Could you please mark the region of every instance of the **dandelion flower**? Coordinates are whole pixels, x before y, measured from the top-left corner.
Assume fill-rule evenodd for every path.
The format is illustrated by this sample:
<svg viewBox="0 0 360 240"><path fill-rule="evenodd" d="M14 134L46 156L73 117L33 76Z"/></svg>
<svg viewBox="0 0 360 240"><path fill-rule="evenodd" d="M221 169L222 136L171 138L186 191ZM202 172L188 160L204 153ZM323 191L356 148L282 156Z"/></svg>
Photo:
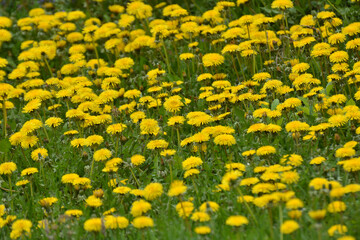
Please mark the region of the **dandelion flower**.
<svg viewBox="0 0 360 240"><path fill-rule="evenodd" d="M27 168L22 171L21 172L21 176L30 176L36 173L38 173L38 169L33 167L29 168Z"/></svg>
<svg viewBox="0 0 360 240"><path fill-rule="evenodd" d="M101 218L91 218L93 219L89 219L84 222L84 229L88 232L100 232L103 226L103 222Z"/></svg>
<svg viewBox="0 0 360 240"><path fill-rule="evenodd" d="M116 188L112 191L115 193L121 194L123 195L131 191L131 188L123 186L121 186Z"/></svg>
<svg viewBox="0 0 360 240"><path fill-rule="evenodd" d="M214 140L214 142L216 145L227 146L231 146L235 144L236 142L235 138L232 135L228 134L223 134L216 136Z"/></svg>
<svg viewBox="0 0 360 240"><path fill-rule="evenodd" d="M141 199L142 200L140 200L133 202L131 209L131 214L135 217L141 216L142 215L147 212L151 209L151 204L146 201Z"/></svg>
<svg viewBox="0 0 360 240"><path fill-rule="evenodd" d="M166 99L163 105L167 112L175 113L181 110L181 107L185 105L184 104L181 100L181 97L177 95L176 96L168 97L170 98Z"/></svg>
<svg viewBox="0 0 360 240"><path fill-rule="evenodd" d="M320 220L324 218L326 214L326 210L324 209L320 209L322 210L317 210L309 211L309 213L308 213L311 218L316 220Z"/></svg>
<svg viewBox="0 0 360 240"><path fill-rule="evenodd" d="M0 165L0 175L9 175L13 173L11 172L14 172L17 168L16 164L12 162L5 162L1 164Z"/></svg>
<svg viewBox="0 0 360 240"><path fill-rule="evenodd" d="M186 170L184 174L184 178L188 178L188 177L200 174L200 171L197 169L188 169L190 170Z"/></svg>
<svg viewBox="0 0 360 240"><path fill-rule="evenodd" d="M159 183L149 183L144 189L144 195L145 199L150 200L154 200L158 198L162 195L163 191L163 188L161 184Z"/></svg>
<svg viewBox="0 0 360 240"><path fill-rule="evenodd" d="M145 162L145 157L141 155L140 155L136 154L138 155L133 155L131 158L131 163L136 166L138 166Z"/></svg>
<svg viewBox="0 0 360 240"><path fill-rule="evenodd" d="M340 201L334 201L330 203L329 202L328 208L327 210L331 213L333 213L342 212L346 210L346 204L344 202Z"/></svg>
<svg viewBox="0 0 360 240"><path fill-rule="evenodd" d="M51 206L58 201L58 199L54 197L46 197L48 198L44 198L39 201L39 204L43 207L49 207Z"/></svg>
<svg viewBox="0 0 360 240"><path fill-rule="evenodd" d="M349 58L349 56L347 52L343 51L337 51L335 52L330 55L330 62L334 63L338 63L347 61Z"/></svg>
<svg viewBox="0 0 360 240"><path fill-rule="evenodd" d="M197 167L201 165L202 165L203 161L202 162L201 158L192 156L188 158L182 162L183 169L186 170L191 170L189 169Z"/></svg>
<svg viewBox="0 0 360 240"><path fill-rule="evenodd" d="M140 229L148 227L152 227L154 226L154 222L153 221L150 217L144 216L139 216L141 217L137 217L132 221L132 225L136 228Z"/></svg>
<svg viewBox="0 0 360 240"><path fill-rule="evenodd" d="M113 124L107 127L106 132L109 134L118 134L122 132L126 127L126 125L121 123L116 123L118 124Z"/></svg>
<svg viewBox="0 0 360 240"><path fill-rule="evenodd" d="M104 161L110 158L112 154L111 155L111 151L105 148L98 150L95 152L93 157L95 161Z"/></svg>
<svg viewBox="0 0 360 240"><path fill-rule="evenodd" d="M291 132L299 132L308 130L311 127L306 123L298 121L293 121L288 123L287 123L285 127L286 131Z"/></svg>
<svg viewBox="0 0 360 240"><path fill-rule="evenodd" d="M198 235L203 235L210 234L211 232L211 228L207 226L199 226L194 229L195 233L200 234Z"/></svg>
<svg viewBox="0 0 360 240"><path fill-rule="evenodd" d="M286 220L288 221L283 221L285 222L281 225L280 229L281 233L286 234L290 234L297 230L300 226L299 225L296 221L292 220Z"/></svg>
<svg viewBox="0 0 360 240"><path fill-rule="evenodd" d="M88 197L85 201L87 206L93 207L96 208L102 206L102 200L92 195Z"/></svg>
<svg viewBox="0 0 360 240"><path fill-rule="evenodd" d="M171 197L177 196L181 195L185 193L187 189L186 185L180 180L176 180L171 183L170 188L168 192L168 195Z"/></svg>
<svg viewBox="0 0 360 240"><path fill-rule="evenodd" d="M24 219L18 219L20 220L16 220L12 225L12 230L10 234L10 238L12 239L16 239L19 238L24 235L26 236L30 236L31 231L32 223L30 220Z"/></svg>
<svg viewBox="0 0 360 240"><path fill-rule="evenodd" d="M83 215L83 212L80 210L74 209L69 210L65 211L65 212L64 214L68 216L79 217Z"/></svg>
<svg viewBox="0 0 360 240"><path fill-rule="evenodd" d="M141 134L152 134L156 136L160 130L160 126L159 128L158 123L155 119L143 119L140 124Z"/></svg>
<svg viewBox="0 0 360 240"><path fill-rule="evenodd" d="M210 220L210 215L208 213L199 211L198 212L194 212L191 217L191 220L201 222L206 222Z"/></svg>
<svg viewBox="0 0 360 240"><path fill-rule="evenodd" d="M220 65L224 63L224 57L219 54L215 53L206 53L202 58L203 63L205 67L209 67L216 66Z"/></svg>
<svg viewBox="0 0 360 240"><path fill-rule="evenodd" d="M205 212L209 211L216 212L218 211L220 207L217 203L212 201L208 201L208 202L203 203L199 208L200 211Z"/></svg>
<svg viewBox="0 0 360 240"><path fill-rule="evenodd" d="M243 216L237 215L236 216L232 216L228 217L226 221L226 225L232 226L239 227L243 225L247 225L249 222L247 218Z"/></svg>
<svg viewBox="0 0 360 240"><path fill-rule="evenodd" d="M336 232L339 234L343 234L347 232L348 230L346 226L345 225L337 224L339 225L334 225L329 228L328 231L328 235L330 236L334 236Z"/></svg>
<svg viewBox="0 0 360 240"><path fill-rule="evenodd" d="M184 218L189 217L192 212L194 208L194 206L192 202L186 201L181 201L183 202L179 202L176 206L176 210L180 217Z"/></svg>
<svg viewBox="0 0 360 240"><path fill-rule="evenodd" d="M258 148L256 151L256 155L261 156L272 154L276 153L276 149L272 146L265 146Z"/></svg>

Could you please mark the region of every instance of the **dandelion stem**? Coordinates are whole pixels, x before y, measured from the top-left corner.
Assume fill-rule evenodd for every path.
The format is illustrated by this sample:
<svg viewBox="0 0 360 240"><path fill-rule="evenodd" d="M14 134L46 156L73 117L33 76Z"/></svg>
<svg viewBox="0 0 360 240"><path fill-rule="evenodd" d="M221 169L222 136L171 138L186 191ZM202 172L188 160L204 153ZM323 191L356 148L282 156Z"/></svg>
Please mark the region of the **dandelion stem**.
<svg viewBox="0 0 360 240"><path fill-rule="evenodd" d="M44 132L48 140L50 141L47 131L44 124L41 116L39 112L37 111L36 111L40 119L43 124L42 125Z"/></svg>
<svg viewBox="0 0 360 240"><path fill-rule="evenodd" d="M92 180L92 176L94 165L94 163L95 161L93 157L92 161L90 173L90 180Z"/></svg>
<svg viewBox="0 0 360 240"><path fill-rule="evenodd" d="M3 126L4 138L8 137L7 136L7 118L6 103L6 98L4 98L3 101L2 107L3 113L3 117L4 121Z"/></svg>
<svg viewBox="0 0 360 240"><path fill-rule="evenodd" d="M266 42L267 48L269 55L269 59L267 60L271 60L271 53L270 48L268 35L266 27L264 27L265 34L266 38Z"/></svg>
<svg viewBox="0 0 360 240"><path fill-rule="evenodd" d="M185 223L188 230L190 234L191 237L192 235L191 228L190 224L188 220L188 218L186 214L185 207L184 207L181 195L179 197L181 208L182 206L183 214L185 219Z"/></svg>
<svg viewBox="0 0 360 240"><path fill-rule="evenodd" d="M235 64L235 60L233 55L231 54L233 65L233 67L235 71L237 78L240 79L240 77Z"/></svg>
<svg viewBox="0 0 360 240"><path fill-rule="evenodd" d="M31 165L29 161L26 156L22 147L20 147L23 157L25 158L29 165L30 167Z"/></svg>
<svg viewBox="0 0 360 240"><path fill-rule="evenodd" d="M279 212L280 226L283 224L283 216L282 207L280 203L279 206ZM283 240L283 234L280 229L280 240Z"/></svg>
<svg viewBox="0 0 360 240"><path fill-rule="evenodd" d="M163 39L161 39L162 45L164 51L166 64L168 69L168 73L171 74L171 68L168 55L165 45L165 43Z"/></svg>
<svg viewBox="0 0 360 240"><path fill-rule="evenodd" d="M241 61L239 57L239 54L236 55L238 61L239 67L241 70L243 77L243 81L247 80L246 79L244 69L242 67Z"/></svg>
<svg viewBox="0 0 360 240"><path fill-rule="evenodd" d="M51 68L48 62L46 57L43 58L49 72L51 77L53 76L53 74L51 70Z"/></svg>
<svg viewBox="0 0 360 240"><path fill-rule="evenodd" d="M11 174L8 174L8 178L10 190L11 200L11 211L13 212L14 211L13 206L13 196L12 185L11 178Z"/></svg>
<svg viewBox="0 0 360 240"><path fill-rule="evenodd" d="M180 137L179 128L176 128L177 135L178 145L178 150L181 146L181 144Z"/></svg>
<svg viewBox="0 0 360 240"><path fill-rule="evenodd" d="M118 151L119 138L120 137L116 136L115 149L115 156L119 156L117 155Z"/></svg>
<svg viewBox="0 0 360 240"><path fill-rule="evenodd" d="M269 215L270 227L270 231L271 239L276 239L274 238L273 223L273 218L271 209L269 206L268 211Z"/></svg>
<svg viewBox="0 0 360 240"><path fill-rule="evenodd" d="M132 176L133 176L138 188L140 187L140 185L131 167L130 166L130 170L132 174Z"/></svg>
<svg viewBox="0 0 360 240"><path fill-rule="evenodd" d="M240 188L238 187L236 188L242 199L242 200L244 203L246 207L253 219L256 225L258 225L258 223L255 216L253 212L246 201L245 200L242 192Z"/></svg>
<svg viewBox="0 0 360 240"><path fill-rule="evenodd" d="M44 181L44 184L46 182L45 177L44 168L43 163L43 159L40 159L40 171Z"/></svg>
<svg viewBox="0 0 360 240"><path fill-rule="evenodd" d="M284 27L285 29L285 33L288 28L288 22L286 16L285 11L283 11L284 19L285 23Z"/></svg>
<svg viewBox="0 0 360 240"><path fill-rule="evenodd" d="M98 52L94 39L94 37L92 37L92 42L93 46L96 56L98 63L98 69L100 66L100 60Z"/></svg>
<svg viewBox="0 0 360 240"><path fill-rule="evenodd" d="M318 240L322 240L322 236L321 227L319 227L317 228Z"/></svg>
<svg viewBox="0 0 360 240"><path fill-rule="evenodd" d="M32 181L30 181L30 189L31 197L33 200L33 192Z"/></svg>
<svg viewBox="0 0 360 240"><path fill-rule="evenodd" d="M169 161L169 165L170 173L171 183L173 180L172 168L172 164L171 161Z"/></svg>
<svg viewBox="0 0 360 240"><path fill-rule="evenodd" d="M196 193L196 196L200 205L201 202L200 201L199 192L194 180L194 177L191 177L192 182Z"/></svg>
<svg viewBox="0 0 360 240"><path fill-rule="evenodd" d="M253 54L252 69L252 75L254 75L256 71L256 61L255 54Z"/></svg>
<svg viewBox="0 0 360 240"><path fill-rule="evenodd" d="M173 43L175 54L177 57L176 56L178 70L178 74L181 76L182 76L181 71L180 59L179 56L176 44L176 41L173 41Z"/></svg>

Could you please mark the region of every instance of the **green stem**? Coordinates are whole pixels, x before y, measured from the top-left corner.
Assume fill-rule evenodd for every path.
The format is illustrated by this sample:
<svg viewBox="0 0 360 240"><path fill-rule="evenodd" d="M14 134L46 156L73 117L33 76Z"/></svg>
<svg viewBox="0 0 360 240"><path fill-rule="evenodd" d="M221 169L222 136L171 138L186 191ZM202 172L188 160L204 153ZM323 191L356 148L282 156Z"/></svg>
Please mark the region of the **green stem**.
<svg viewBox="0 0 360 240"><path fill-rule="evenodd" d="M170 159L169 164L170 173L171 183L173 180L172 167L171 161Z"/></svg>
<svg viewBox="0 0 360 240"><path fill-rule="evenodd" d="M53 76L53 74L51 70L51 68L48 62L46 57L43 58L49 72L51 77Z"/></svg>
<svg viewBox="0 0 360 240"><path fill-rule="evenodd" d="M200 200L198 188L196 186L194 179L194 177L191 177L192 182L195 190L197 199L198 199L199 205L201 203Z"/></svg>
<svg viewBox="0 0 360 240"><path fill-rule="evenodd" d="M266 38L266 43L269 55L269 59L267 60L271 60L271 54L270 47L269 43L268 34L266 30L266 26L264 29Z"/></svg>
<svg viewBox="0 0 360 240"><path fill-rule="evenodd" d="M117 158L118 154L117 156L118 151L119 137L120 136L116 136L115 150L115 155Z"/></svg>
<svg viewBox="0 0 360 240"><path fill-rule="evenodd" d="M238 187L236 188L242 199L242 200L244 203L246 207L253 219L256 225L258 225L258 223L255 216L253 212L246 201L245 200L242 192L240 188Z"/></svg>
<svg viewBox="0 0 360 240"><path fill-rule="evenodd" d="M33 200L33 192L32 181L30 181L30 187L31 197Z"/></svg>
<svg viewBox="0 0 360 240"><path fill-rule="evenodd" d="M140 185L131 167L130 168L130 172L131 170L132 175L134 178L136 182L138 189L140 186Z"/></svg>
<svg viewBox="0 0 360 240"><path fill-rule="evenodd" d="M3 112L3 116L4 120L3 126L4 138L8 137L7 136L7 118L6 103L6 99L4 96L2 108Z"/></svg>
<svg viewBox="0 0 360 240"><path fill-rule="evenodd" d="M171 74L171 68L168 55L165 45L163 38L161 40L163 49L164 51L166 64L168 69L168 73Z"/></svg>
<svg viewBox="0 0 360 240"><path fill-rule="evenodd" d="M100 68L100 60L98 52L94 39L94 37L92 37L92 42L96 56L98 63L98 68Z"/></svg>
<svg viewBox="0 0 360 240"><path fill-rule="evenodd" d="M269 228L270 226L270 231L271 239L275 239L274 236L273 225L273 221L272 212L270 208L268 208L269 218L270 224Z"/></svg>
<svg viewBox="0 0 360 240"><path fill-rule="evenodd" d="M11 174L8 174L8 178L10 190L11 200L11 211L13 212L14 211L13 206L13 196L12 185L11 178Z"/></svg>
<svg viewBox="0 0 360 240"><path fill-rule="evenodd" d="M181 144L180 137L179 128L176 128L178 143L178 150L181 146Z"/></svg>
<svg viewBox="0 0 360 240"><path fill-rule="evenodd" d="M325 1L327 1L330 6L331 4L331 7L337 11L340 15L344 15L335 7L335 5L328 0Z"/></svg>
<svg viewBox="0 0 360 240"><path fill-rule="evenodd" d="M317 228L318 240L322 240L322 235L321 228L319 227Z"/></svg>
<svg viewBox="0 0 360 240"><path fill-rule="evenodd" d="M47 131L44 124L41 116L39 112L37 111L36 111L39 117L41 122L42 122L42 126L45 134L48 140L50 141Z"/></svg>
<svg viewBox="0 0 360 240"><path fill-rule="evenodd" d="M279 212L280 226L281 227L283 223L283 216L282 207L280 203L279 205ZM280 229L280 240L283 240L283 234Z"/></svg>
<svg viewBox="0 0 360 240"><path fill-rule="evenodd" d="M190 223L189 224L188 218L186 214L185 207L184 209L182 198L180 194L179 198L181 206L183 210L184 217L186 226L191 236L192 236L192 233Z"/></svg>
<svg viewBox="0 0 360 240"><path fill-rule="evenodd" d="M285 12L284 10L283 12L285 24L284 28L285 26L285 32L286 34L286 30L288 29L288 23Z"/></svg>
<svg viewBox="0 0 360 240"><path fill-rule="evenodd" d="M90 180L92 180L92 175L94 166L94 162L95 162L94 158L93 158L91 166L90 175Z"/></svg>
<svg viewBox="0 0 360 240"><path fill-rule="evenodd" d="M43 163L43 159L44 158L40 159L40 172L43 178L44 182L45 183L46 183L44 169Z"/></svg>
<svg viewBox="0 0 360 240"><path fill-rule="evenodd" d="M246 79L244 69L242 67L241 61L239 55L239 54L236 55L238 62L239 66L241 70L243 78L243 81L247 80Z"/></svg>
<svg viewBox="0 0 360 240"><path fill-rule="evenodd" d="M240 77L236 67L234 56L231 54L233 65L237 78L240 79Z"/></svg>

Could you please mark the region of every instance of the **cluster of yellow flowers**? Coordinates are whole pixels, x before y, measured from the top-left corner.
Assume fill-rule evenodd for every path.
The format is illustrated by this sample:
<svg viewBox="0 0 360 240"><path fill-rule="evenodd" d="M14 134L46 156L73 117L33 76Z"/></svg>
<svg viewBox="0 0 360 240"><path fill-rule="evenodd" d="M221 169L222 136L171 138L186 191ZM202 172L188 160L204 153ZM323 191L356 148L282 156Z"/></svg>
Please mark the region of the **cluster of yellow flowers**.
<svg viewBox="0 0 360 240"><path fill-rule="evenodd" d="M176 214L167 218L180 217L189 234L210 235L218 231L215 224L225 224L240 236L248 228L267 224L270 239L283 239L283 235L291 234L294 238L308 227L320 238L325 234L342 240L355 238L346 232L357 234L358 219L353 224L346 221L351 215L349 209L358 207L360 159L357 154L360 129L360 89L356 86L360 80L360 64L358 52L360 48L360 22L354 22L344 25L342 19L328 9L336 7L327 5L317 13L287 22L296 3L289 0L273 0L270 6L275 14L268 16L262 13L234 18L234 12L243 11L251 0L232 1L218 1L214 7L198 16L177 4L131 1L125 5L108 5L109 18L91 17L82 11L58 11L51 3L29 11L28 16L15 21L0 16L0 49L13 42L20 46L20 53L14 57L0 57L0 100L3 147L0 169L3 195L0 207L0 228L7 229L12 239L43 236L39 229L44 228L47 236L69 222L78 222L85 231L103 234L128 229L130 224L136 229L157 228L158 211ZM34 211L42 215L13 214L37 201ZM107 1L93 0L95 6L105 6ZM23 32L26 40L19 42L16 32ZM269 216L269 223L260 223L264 214ZM38 230L32 226L38 221Z"/></svg>

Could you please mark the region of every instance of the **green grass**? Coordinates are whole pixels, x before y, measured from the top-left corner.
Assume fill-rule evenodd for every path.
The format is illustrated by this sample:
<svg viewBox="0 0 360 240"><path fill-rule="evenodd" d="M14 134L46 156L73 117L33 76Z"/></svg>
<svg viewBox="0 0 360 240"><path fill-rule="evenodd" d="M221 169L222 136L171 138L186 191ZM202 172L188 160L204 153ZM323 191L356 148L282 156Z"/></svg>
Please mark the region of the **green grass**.
<svg viewBox="0 0 360 240"><path fill-rule="evenodd" d="M351 105L360 106L354 95L358 90L357 84L347 84L344 71L341 83L328 83L326 77L332 73L329 58L314 58L310 56L314 44L328 40L317 32L317 24L313 35L316 41L298 50L286 36L278 36L282 43L271 50L271 58L276 63L267 67L263 63L270 58L265 44L254 44L253 48L259 53L254 57L240 57L241 64L225 53L225 62L219 66L205 68L201 57L207 53L220 53L225 45L230 43L239 44L247 39L239 38L212 45L212 41L221 38L220 34L193 36L192 41L199 41L199 46L194 50L187 48L191 40L185 38L175 42L172 36L164 40L166 55L163 47L154 48L144 47L139 50L117 54L105 49L105 42L112 37L96 40L99 57L112 66L117 59L130 56L135 63L128 77L121 77L121 84L114 89L140 89L143 96L157 96L147 91L151 86L147 78L148 71L158 68L166 71L165 75L157 77L160 82L184 81L178 85L182 90L177 94L163 88L160 93L180 96L192 100L175 114L185 116L190 112L203 111L215 117L230 111L229 115L220 120L196 127L185 122L180 128L180 140L184 140L207 127L221 125L234 129L235 145L226 147L216 146L213 136L206 144L207 150L203 153L191 151L195 144L179 147L175 128L168 126L167 121L173 115L162 106L151 108L139 104L134 111L144 111L147 117L158 121L160 131L157 136L142 135L138 122L134 123L130 117L131 112L115 110L132 101L121 96L109 104L112 122L84 128L77 122L66 117L67 110L78 108L79 103L70 98L57 98L55 94L61 88L45 84L37 87L54 93L53 97L42 102L42 106L31 113L23 113L22 109L27 103L23 96L9 99L15 107L7 110L7 136L0 135L0 164L9 161L16 163L18 169L11 175L13 194L9 192L10 186L7 175L0 175L0 203L6 206L6 215L15 215L17 219L28 219L32 222L31 235L23 238L40 239L202 239L336 239L340 234L330 238L327 232L330 227L337 224L345 224L349 232L345 234L360 238L358 193L348 193L340 198L332 198L329 193L331 189L314 190L308 186L311 180L319 177L338 182L343 186L359 183L359 172L346 172L343 167L337 164L342 159L335 157L335 152L349 141L360 141L355 129L359 126L358 120L348 120L342 127L329 127L314 140L302 140L309 131L303 131L298 139L285 130L286 123L297 120L312 126L326 122L332 116L325 111L316 111L315 106L323 101L323 97L342 93L347 98L345 103L335 104L328 108L343 108ZM303 201L304 207L300 208L302 215L297 221L301 228L288 235L280 233L280 226L286 220L290 220L285 201L270 203L262 209L249 202L250 212L247 206L238 202L239 193L237 188L243 178L261 177L261 173L254 173L255 167L279 164L282 157L287 154L302 155L303 163L292 168L301 176L297 183L287 184L285 189L277 192L293 191L296 197ZM237 86L252 78L253 66L257 72L269 72L272 79L277 79L295 90L283 95L270 91L260 101L218 101L222 108L211 112L208 108L214 104L199 98L202 87L211 85L212 81L196 82L197 77L202 73L225 73L232 86ZM13 25L8 29L12 34L12 41L2 43L0 57L7 59L9 63L3 70L9 75L21 62L17 57L21 52L21 43L27 40L41 41L53 39L60 31L54 27L45 32L41 30L22 31L16 24L17 20L27 17L30 9L42 6L40 2L22 1L5 1L0 9L0 15L13 19ZM215 201L221 208L216 212L210 212L211 221L201 223L179 217L175 207L181 198L167 196L171 181L169 160L160 156L159 151L146 149L148 141L162 138L169 143L168 149L176 149L176 154L172 158L172 179L183 180L188 189L181 199L194 202L194 212L205 201ZM162 184L164 191L160 198L150 201L152 209L145 214L154 220L155 226L141 231L130 225L134 218L130 213L132 203L141 198L130 194L119 197L107 183L113 178L120 180L127 179L127 186L133 189L138 188L136 180L140 183L139 189L143 189L150 183L157 182ZM297 25L303 16L324 11L325 4L330 4L328 11L333 11L344 23L332 30L340 33L342 28L358 20L359 4L348 1L318 1L296 0L293 8L285 10L289 26ZM97 16L103 22L118 22L119 16L110 12L107 7L115 1L94 2L90 1L54 1L55 8L46 10L47 14L63 11L83 10L87 18L76 22L76 31L82 32L86 19ZM105 162L95 162L90 189L70 192L69 185L61 183L62 176L69 173L76 173L81 177L89 177L94 152L102 147L112 151L113 157L121 157L123 161L116 174L102 172ZM34 147L26 149L10 144L9 137L20 130L25 122L33 118L43 120L56 115L65 121L57 128L46 127L47 137L42 127L34 133L40 140ZM66 77L84 76L93 84L87 88L98 96L104 91L96 82L104 77L92 75L90 69L85 67L71 75L61 74L61 67L70 62L68 50L72 46L69 42L62 48L58 48L55 59L48 59L53 76L62 80ZM289 77L292 67L285 61L297 59L310 65L308 72L322 82L318 85L324 88L313 98L303 97L310 89L302 90L296 89ZM117 209L114 215L125 216L131 223L125 230L104 229L97 233L85 231L84 224L87 219L104 217L103 213L113 207ZM246 5L230 8L226 14L225 25L243 15L262 13L271 18L282 12L272 8L270 0L250 1ZM302 105L288 111L282 111L281 117L274 119L265 116L261 119L254 118L252 114L256 109L267 106L272 110L292 96L302 100ZM215 191L226 173L225 164L231 162L241 162L247 167L242 176L231 182L230 191ZM317 209L326 209L329 203L339 199L347 205L346 211L339 213L328 213L322 221L317 222L309 217L308 212ZM216 1L168 1L180 5L192 15L199 16L216 5ZM199 168L200 174L192 178L185 178L181 162L191 156L200 156L204 163ZM101 135L105 140L97 148L87 147L73 148L70 143L73 138L86 137L95 134ZM278 133L246 133L249 127L258 122L278 124L283 129ZM277 152L270 157L243 157L241 153L267 145L275 146ZM32 177L33 197L31 197L29 183L23 187L14 186L16 182L25 178L20 176L21 170L34 167L40 170ZM116 138L106 133L106 127L114 123L123 123L128 127L121 133L120 147L116 150ZM102 206L94 209L86 205L85 201L95 189L103 189ZM358 51L346 50L346 41L356 38L357 33L335 47L349 53L349 70L359 61ZM250 224L237 228L226 225L226 220L233 215L246 216ZM31 152L39 147L45 147L49 153L43 165L31 159ZM46 197L55 197L59 200L45 212L38 201ZM147 1L154 9L149 21L156 19L168 19L154 6L161 1ZM130 157L136 154L145 155L146 162L139 167L131 166ZM45 81L52 76L43 61L37 60L42 64L39 68L39 78ZM237 96L250 91L254 94L259 94L264 82L256 86L248 86L236 93ZM194 228L202 225L210 226L212 232L204 237L195 233ZM84 214L78 218L69 218L63 214L68 209L80 209ZM145 22L136 19L128 30L143 29L149 35ZM15 87L30 79L25 77L17 80L10 80L7 75L2 81ZM178 55L191 51L196 55L193 61L178 61ZM8 239L12 230L10 223L0 229L1 239ZM268 29L276 32L284 28L281 20L269 25ZM252 194L252 187L240 186L242 194L259 197L264 194ZM309 164L310 160L319 156L325 157L326 161L318 166ZM87 50L84 54L86 60L96 59L95 51ZM81 133L76 136L64 136L64 132L76 129ZM49 224L44 228L37 228L38 221L46 219ZM63 105L54 112L47 109L56 102ZM4 116L1 112L1 130L4 130ZM224 93L223 89L214 89L213 94ZM125 45L133 39L123 37ZM159 162L159 174L155 168L155 162ZM359 146L355 147L357 158ZM251 213L256 217L256 225ZM43 166L44 174L39 172ZM100 115L94 111L91 115ZM130 172L131 167L136 177Z"/></svg>

